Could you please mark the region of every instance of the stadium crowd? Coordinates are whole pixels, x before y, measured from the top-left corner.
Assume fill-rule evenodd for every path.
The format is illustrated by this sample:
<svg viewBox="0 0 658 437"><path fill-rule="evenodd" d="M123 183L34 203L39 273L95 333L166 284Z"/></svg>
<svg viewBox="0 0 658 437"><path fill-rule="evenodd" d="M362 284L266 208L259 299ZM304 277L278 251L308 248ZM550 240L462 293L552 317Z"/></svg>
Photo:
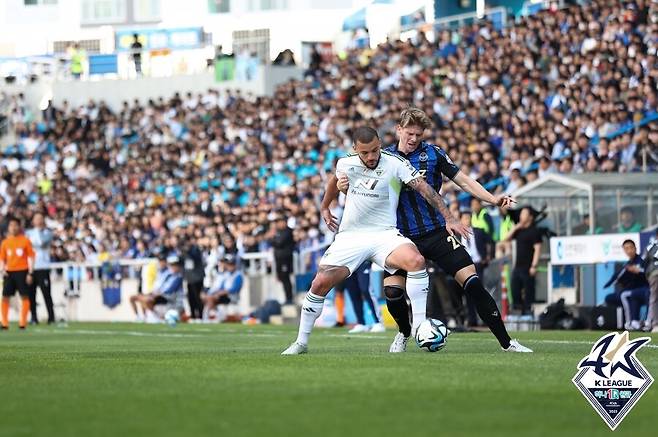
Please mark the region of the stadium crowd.
<svg viewBox="0 0 658 437"><path fill-rule="evenodd" d="M2 96L17 142L4 150L0 166L0 214L14 215L28 223L35 211L44 212L47 226L54 231L52 260L85 260L107 251L118 257L137 258L163 251L179 251L183 242L196 244L204 254L220 259L226 254L267 250L276 230L269 224L284 216L299 248L317 246L329 232L319 220L318 206L326 175L351 144L350 133L357 125L368 124L378 127L386 143L394 142L394 126L401 110L412 103L432 115L436 127L428 140L444 148L462 170L484 184L504 177L497 190L510 192L547 173L626 172L657 168L658 123L654 121L609 139L608 135L654 114L658 103L658 2L597 0L524 18L500 32L486 21L440 33L431 41L422 33L408 41L390 41L374 49L351 49L342 56L315 64L302 81L285 83L269 98L238 92L177 93L146 102L130 101L114 111L94 99L80 107L50 105L39 122L20 97ZM449 183L443 192L455 206L456 187Z"/></svg>

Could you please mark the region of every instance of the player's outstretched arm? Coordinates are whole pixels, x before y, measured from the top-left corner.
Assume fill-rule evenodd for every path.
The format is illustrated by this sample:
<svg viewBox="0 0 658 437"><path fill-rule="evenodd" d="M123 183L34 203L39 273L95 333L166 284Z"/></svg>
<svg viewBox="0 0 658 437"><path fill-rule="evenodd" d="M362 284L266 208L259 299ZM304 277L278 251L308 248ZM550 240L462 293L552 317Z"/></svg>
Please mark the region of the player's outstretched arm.
<svg viewBox="0 0 658 437"><path fill-rule="evenodd" d="M339 191L337 184L337 176L332 174L328 179L321 205L321 214L327 226L332 232L336 232L338 229L338 219L331 213L330 208L332 202L338 197Z"/></svg>
<svg viewBox="0 0 658 437"><path fill-rule="evenodd" d="M469 237L472 233L470 227L462 225L459 220L457 220L453 217L440 194L435 190L421 177L409 181L408 185L419 193L434 207L442 214L446 221L446 230L452 235L456 234L463 237Z"/></svg>
<svg viewBox="0 0 658 437"><path fill-rule="evenodd" d="M517 201L512 197L508 195L495 196L486 190L481 184L464 173L459 171L452 180L463 190L482 201L498 206L510 208Z"/></svg>

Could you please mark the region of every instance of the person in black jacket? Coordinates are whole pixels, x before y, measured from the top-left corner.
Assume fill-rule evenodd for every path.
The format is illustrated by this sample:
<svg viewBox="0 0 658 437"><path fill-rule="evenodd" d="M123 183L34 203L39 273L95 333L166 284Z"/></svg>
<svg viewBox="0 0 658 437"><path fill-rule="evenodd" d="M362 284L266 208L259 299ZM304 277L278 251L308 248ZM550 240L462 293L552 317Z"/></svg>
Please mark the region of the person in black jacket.
<svg viewBox="0 0 658 437"><path fill-rule="evenodd" d="M535 290L537 269L541 252L543 231L536 226L536 213L531 207L525 206L520 210L518 222L506 237L506 241L515 241L516 247L516 256L511 281L511 290L513 298L513 306L516 311L520 310L522 315L532 315L531 307L535 299Z"/></svg>
<svg viewBox="0 0 658 437"><path fill-rule="evenodd" d="M202 252L196 243L196 240L192 237L188 237L184 247L184 277L187 283L188 300L192 319L201 319L203 315L203 303L201 299L201 293L203 290L203 283L205 274L203 258Z"/></svg>
<svg viewBox="0 0 658 437"><path fill-rule="evenodd" d="M616 271L604 286L605 289L615 283L619 284L618 290L604 297L607 305L616 306L623 306L624 310L625 324L625 329L639 330L641 326L640 321L640 309L642 305L648 305L649 301L649 285L644 272L644 262L641 256L637 252L635 243L631 240L625 240L622 245L625 252L629 259L620 270Z"/></svg>
<svg viewBox="0 0 658 437"><path fill-rule="evenodd" d="M293 293L292 284L290 276L292 272L293 264L293 252L295 247L295 243L292 230L287 225L287 221L284 216L280 216L276 221L271 242L274 252L277 277L282 284L284 288L287 305L293 302Z"/></svg>

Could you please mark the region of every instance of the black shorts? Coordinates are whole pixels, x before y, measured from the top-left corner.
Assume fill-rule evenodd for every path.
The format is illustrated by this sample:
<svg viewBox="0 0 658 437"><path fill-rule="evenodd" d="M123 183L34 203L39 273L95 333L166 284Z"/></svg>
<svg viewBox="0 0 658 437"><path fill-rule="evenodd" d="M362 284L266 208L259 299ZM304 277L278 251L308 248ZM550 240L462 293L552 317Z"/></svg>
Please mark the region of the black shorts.
<svg viewBox="0 0 658 437"><path fill-rule="evenodd" d="M228 304L232 303L230 296L223 294L225 295L221 295L217 300L217 304Z"/></svg>
<svg viewBox="0 0 658 437"><path fill-rule="evenodd" d="M170 300L168 299L163 295L156 295L154 298L154 304L157 305L166 305L170 303Z"/></svg>
<svg viewBox="0 0 658 437"><path fill-rule="evenodd" d="M426 235L418 237L409 237L412 242L416 245L421 255L426 259L435 262L437 266L453 277L460 270L473 264L471 257L460 242L458 237L454 237L449 234L445 228L441 229ZM400 276L406 276L406 272L401 269L391 274L384 272L384 278L395 275Z"/></svg>
<svg viewBox="0 0 658 437"><path fill-rule="evenodd" d="M29 288L26 279L28 271L23 269L22 271L18 271L8 272L4 279L3 288L3 297L13 297L17 290L21 297L29 297Z"/></svg>

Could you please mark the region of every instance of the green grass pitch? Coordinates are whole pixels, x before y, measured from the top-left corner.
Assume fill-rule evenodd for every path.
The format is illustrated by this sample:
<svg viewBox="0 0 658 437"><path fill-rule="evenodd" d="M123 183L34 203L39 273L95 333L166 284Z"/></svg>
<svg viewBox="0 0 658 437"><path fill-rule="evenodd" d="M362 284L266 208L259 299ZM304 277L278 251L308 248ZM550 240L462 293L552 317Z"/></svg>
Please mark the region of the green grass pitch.
<svg viewBox="0 0 658 437"><path fill-rule="evenodd" d="M505 354L489 333L452 334L445 349L435 354L422 352L412 343L406 355L386 353L394 332L383 334L348 335L345 329L315 329L309 355L286 357L278 355L295 337L295 327L223 325L180 325L174 328L161 325L115 324L72 324L67 327L30 327L26 333L14 329L0 333L0 385L1 395L0 436L378 436L602 436L612 434L571 382L579 362L602 332L518 332L520 341L535 349L536 354ZM617 436L655 436L658 428L658 382L652 386L613 434ZM653 334L653 348L643 348L637 356L653 376L658 378L658 336Z"/></svg>

